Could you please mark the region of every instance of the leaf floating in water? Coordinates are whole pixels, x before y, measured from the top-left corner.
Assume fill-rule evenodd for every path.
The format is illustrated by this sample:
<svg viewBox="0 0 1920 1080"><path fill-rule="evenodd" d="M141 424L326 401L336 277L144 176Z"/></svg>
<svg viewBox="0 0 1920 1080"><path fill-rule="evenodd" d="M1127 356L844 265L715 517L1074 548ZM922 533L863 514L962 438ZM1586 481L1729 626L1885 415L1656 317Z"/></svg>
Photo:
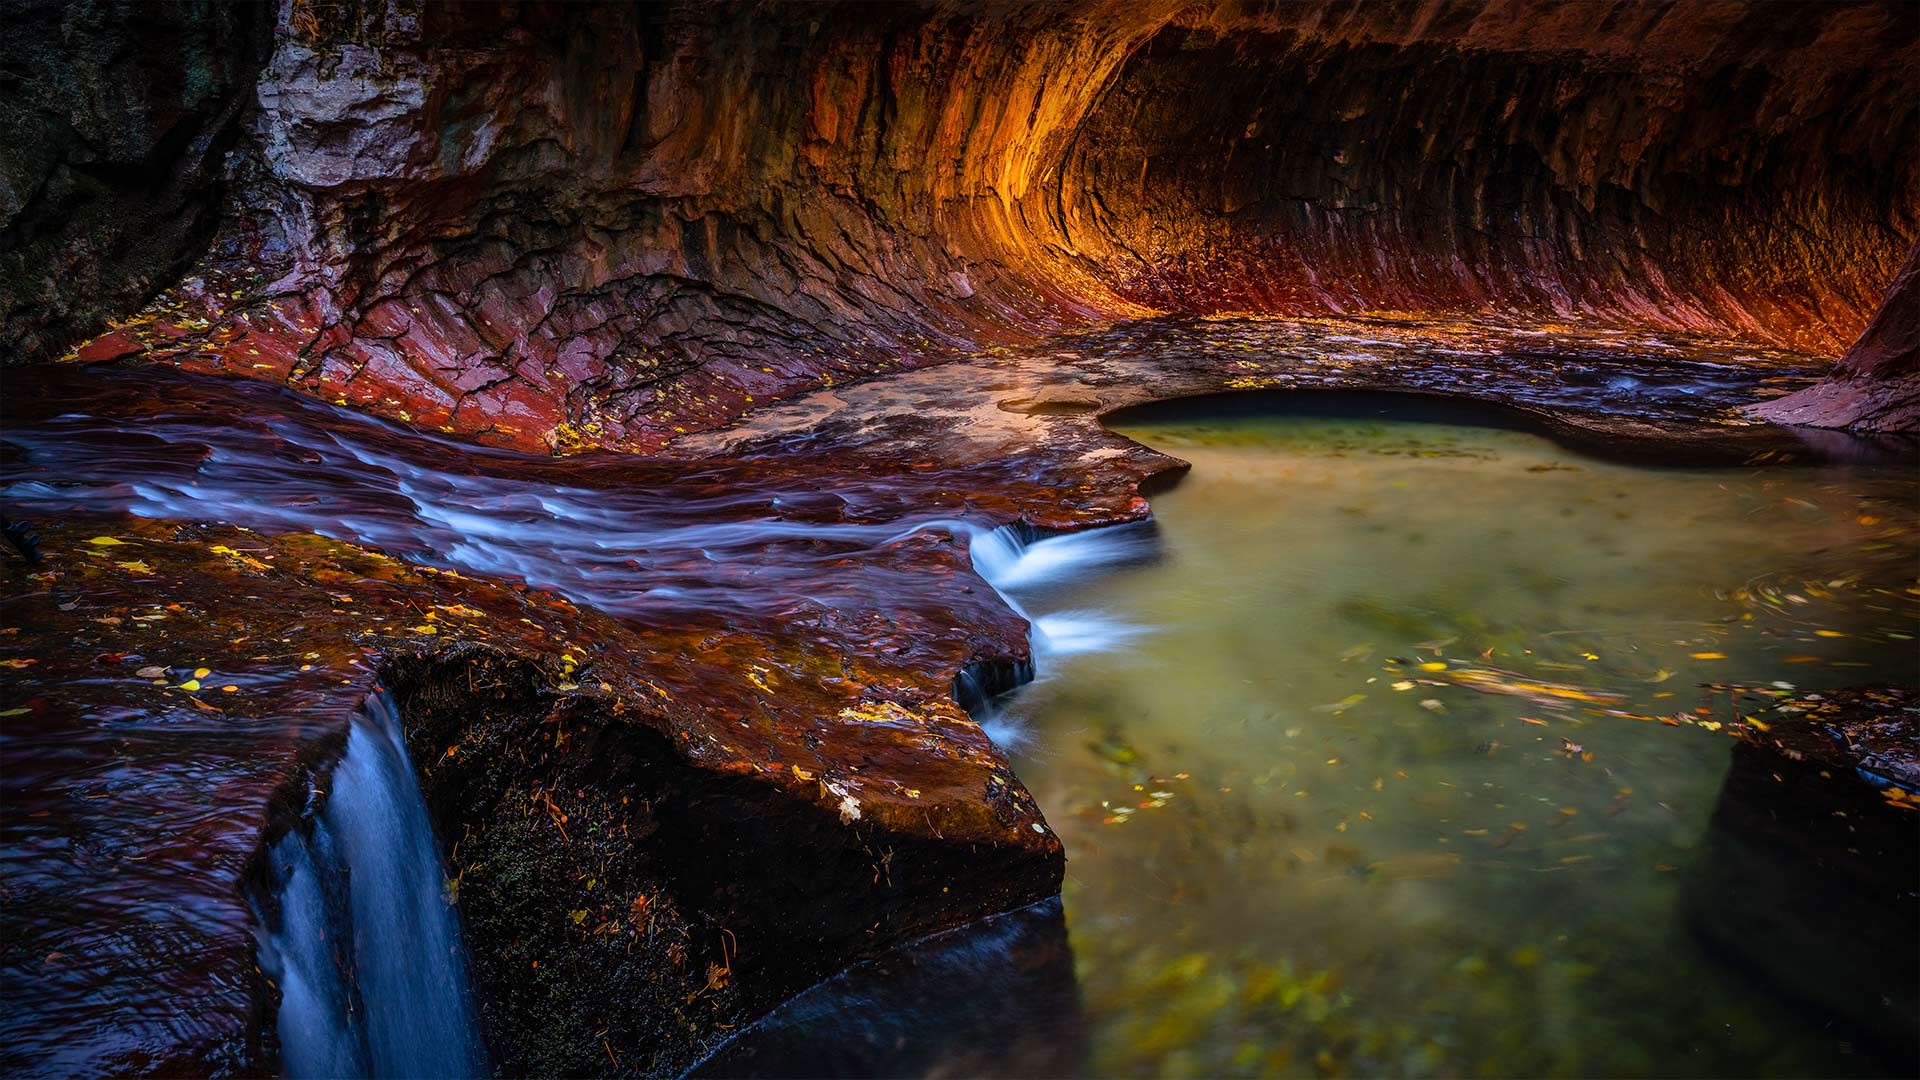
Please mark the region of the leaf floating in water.
<svg viewBox="0 0 1920 1080"><path fill-rule="evenodd" d="M99 536L90 539L86 542L92 545L105 547L108 546L123 546L129 543L110 536Z"/></svg>
<svg viewBox="0 0 1920 1080"><path fill-rule="evenodd" d="M1355 693L1337 702L1313 707L1313 711L1318 712L1340 714L1365 700L1366 694Z"/></svg>
<svg viewBox="0 0 1920 1080"><path fill-rule="evenodd" d="M1725 659L1727 655L1717 652L1696 652L1689 654L1692 659L1703 660L1712 660Z"/></svg>

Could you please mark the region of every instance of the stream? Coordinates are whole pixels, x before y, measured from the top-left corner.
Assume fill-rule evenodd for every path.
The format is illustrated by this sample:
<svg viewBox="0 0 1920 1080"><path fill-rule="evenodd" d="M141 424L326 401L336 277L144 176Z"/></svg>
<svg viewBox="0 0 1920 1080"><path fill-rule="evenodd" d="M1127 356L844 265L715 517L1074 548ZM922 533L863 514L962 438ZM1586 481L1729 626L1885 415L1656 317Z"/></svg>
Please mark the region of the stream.
<svg viewBox="0 0 1920 1080"><path fill-rule="evenodd" d="M820 478L732 462L545 461L473 448L268 389L138 371L61 374L5 433L3 491L10 514L51 515L72 507L335 536L429 565L529 584L631 620L846 618L948 583L868 558L922 529L967 537L973 565L1032 625L1036 682L980 713L1066 844L1065 947L969 944L965 962L927 958L915 980L859 982L862 1007L905 1010L932 973L963 970L990 989L986 957L1038 954L1072 966L1068 986L1050 977L1018 1043L1040 1056L911 1058L914 1073L1081 1069L1091 1075L1339 1075L1866 1074L1883 1067L1871 1050L1703 950L1686 920L1729 756L1722 685L1805 690L1917 678L1912 557L1920 523L1911 471L1895 465L1643 469L1585 458L1476 413L1376 395L1311 394L1292 406L1163 406L1127 414L1121 432L1194 464L1190 477L1153 500L1155 522L1045 539L922 496L951 487L941 476ZM274 905L261 915L261 966L284 987L278 1031L291 1074L462 1075L485 1070L454 913L444 901L436 847L393 713L376 697L356 720L329 799L273 850ZM837 1061L808 1051L843 1036L817 1000L789 1061ZM98 405L125 394L148 399L136 426ZM886 1038L945 1020L917 1005L892 1029Z"/></svg>

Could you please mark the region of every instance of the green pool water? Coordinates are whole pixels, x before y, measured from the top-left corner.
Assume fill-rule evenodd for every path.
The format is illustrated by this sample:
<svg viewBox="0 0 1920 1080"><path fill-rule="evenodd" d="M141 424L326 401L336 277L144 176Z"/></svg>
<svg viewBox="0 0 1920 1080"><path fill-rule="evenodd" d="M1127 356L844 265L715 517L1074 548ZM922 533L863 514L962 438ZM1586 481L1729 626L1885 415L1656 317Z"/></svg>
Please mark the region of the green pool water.
<svg viewBox="0 0 1920 1080"><path fill-rule="evenodd" d="M1064 894L1093 1075L1854 1075L1884 1070L1884 1062L1702 947L1686 924L1686 895L1730 759L1728 683L1782 689L1916 681L1915 484L1908 468L1648 469L1589 459L1523 432L1379 416L1194 415L1122 427L1122 433L1194 463L1188 478L1153 501L1160 557L1019 599L1035 615L1093 609L1142 631L1107 650L1057 656L1008 709L1023 738L1013 758L1071 854Z"/></svg>

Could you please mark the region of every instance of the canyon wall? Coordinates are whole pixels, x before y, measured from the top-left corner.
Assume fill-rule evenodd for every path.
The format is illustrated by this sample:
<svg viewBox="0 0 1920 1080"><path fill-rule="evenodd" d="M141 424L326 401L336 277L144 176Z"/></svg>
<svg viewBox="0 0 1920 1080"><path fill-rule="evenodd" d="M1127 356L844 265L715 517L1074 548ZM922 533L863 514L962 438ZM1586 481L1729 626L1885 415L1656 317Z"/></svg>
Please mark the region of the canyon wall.
<svg viewBox="0 0 1920 1080"><path fill-rule="evenodd" d="M55 356L98 330L109 317L130 313L172 282L206 250L224 199L222 154L240 137L240 117L251 107L257 71L271 46L272 9L254 5L161 5L70 0L9 0L0 14L0 205L0 364Z"/></svg>
<svg viewBox="0 0 1920 1080"><path fill-rule="evenodd" d="M321 4L284 0L249 107L231 122L224 221L198 267L140 312L75 350L85 360L138 355L287 385L419 425L533 450L607 445L650 452L783 395L1095 321L1165 312L1358 313L1383 310L1656 327L1839 355L1867 323L1920 226L1919 15L1903 4L1254 4L1119 0L1068 6L953 3L786 5ZM48 344L17 294L7 301L6 333L19 357L47 356Z"/></svg>
<svg viewBox="0 0 1920 1080"><path fill-rule="evenodd" d="M1747 409L1753 415L1780 423L1906 431L1920 428L1920 242L1916 242L1874 318L1826 379L1799 392Z"/></svg>
<svg viewBox="0 0 1920 1080"><path fill-rule="evenodd" d="M1159 308L1201 311L1488 311L1547 320L1578 318L1742 338L1831 355L1843 350L1869 318L1916 228L1920 174L1913 109L1912 30L1886 8L1570 4L1545 7L1434 5L1398 10L1368 7L1345 19L1285 5L1248 26L1167 28L1141 48L1078 131L1061 180L1072 197L1063 229L1129 297Z"/></svg>

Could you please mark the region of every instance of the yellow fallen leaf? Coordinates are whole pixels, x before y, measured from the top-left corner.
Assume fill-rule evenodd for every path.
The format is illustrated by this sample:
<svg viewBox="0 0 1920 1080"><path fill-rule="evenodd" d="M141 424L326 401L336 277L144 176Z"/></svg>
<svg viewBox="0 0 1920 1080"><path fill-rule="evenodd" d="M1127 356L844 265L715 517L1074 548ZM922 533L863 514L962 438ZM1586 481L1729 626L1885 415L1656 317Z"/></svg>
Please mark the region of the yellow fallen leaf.
<svg viewBox="0 0 1920 1080"><path fill-rule="evenodd" d="M1725 654L1717 652L1697 652L1689 654L1692 659L1706 660L1726 659Z"/></svg>
<svg viewBox="0 0 1920 1080"><path fill-rule="evenodd" d="M108 536L98 536L88 540L87 543L97 546L124 546L127 542Z"/></svg>
<svg viewBox="0 0 1920 1080"><path fill-rule="evenodd" d="M192 692L197 691L201 689L201 685L198 679L190 679L178 685L178 688Z"/></svg>
<svg viewBox="0 0 1920 1080"><path fill-rule="evenodd" d="M253 569L264 570L269 568L268 564L243 553L226 545L213 545L208 549L213 553L225 556Z"/></svg>
<svg viewBox="0 0 1920 1080"><path fill-rule="evenodd" d="M198 679L204 678L211 674L211 670L204 667L194 669L193 678Z"/></svg>

